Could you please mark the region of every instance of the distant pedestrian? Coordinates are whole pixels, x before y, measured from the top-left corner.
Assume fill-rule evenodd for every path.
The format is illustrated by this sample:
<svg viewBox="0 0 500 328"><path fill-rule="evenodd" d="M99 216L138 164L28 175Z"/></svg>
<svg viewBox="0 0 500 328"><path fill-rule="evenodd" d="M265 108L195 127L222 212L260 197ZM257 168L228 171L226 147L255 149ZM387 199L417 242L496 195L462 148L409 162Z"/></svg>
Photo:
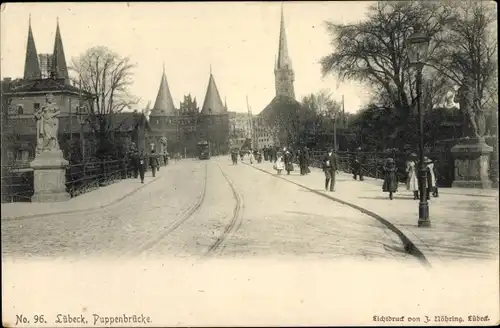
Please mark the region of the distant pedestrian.
<svg viewBox="0 0 500 328"><path fill-rule="evenodd" d="M309 174L311 172L309 167L310 163L310 155L308 147L306 147L308 146L304 147L304 151L305 165L305 174Z"/></svg>
<svg viewBox="0 0 500 328"><path fill-rule="evenodd" d="M140 154L138 150L134 150L132 156L133 174L133 176L136 180L139 176L140 158Z"/></svg>
<svg viewBox="0 0 500 328"><path fill-rule="evenodd" d="M322 163L322 167L325 174L325 190L330 190L331 192L335 191L336 174L338 169L337 157L336 156L333 148L330 148L328 152L324 157Z"/></svg>
<svg viewBox="0 0 500 328"><path fill-rule="evenodd" d="M392 201L393 197L393 193L397 192L398 184L396 172L397 170L396 165L393 158L388 158L384 166L384 172L385 172L383 185L382 188L383 192L387 192L389 193L389 197Z"/></svg>
<svg viewBox="0 0 500 328"><path fill-rule="evenodd" d="M408 160L406 169L407 173L407 179L406 184L407 190L411 191L413 192L414 200L416 200L419 198L418 191L418 183L417 174L416 161L417 155L413 153L411 153Z"/></svg>
<svg viewBox="0 0 500 328"><path fill-rule="evenodd" d="M146 157L143 150L141 150L138 157L138 169L141 182L142 183L144 183L144 179L146 166Z"/></svg>
<svg viewBox="0 0 500 328"><path fill-rule="evenodd" d="M253 164L255 160L254 153L254 152L251 148L249 151L248 157L249 155L249 160L250 164Z"/></svg>
<svg viewBox="0 0 500 328"><path fill-rule="evenodd" d="M436 180L436 175L435 173L434 162L430 159L426 157L424 159L424 164L426 164L427 174L427 181L426 196L429 201L430 197L430 193L432 192L432 196L434 197L438 197L438 190Z"/></svg>
<svg viewBox="0 0 500 328"><path fill-rule="evenodd" d="M286 149L284 149L284 158L285 170L287 171L287 175L290 175L290 172L294 170L293 165L293 155L290 150Z"/></svg>
<svg viewBox="0 0 500 328"><path fill-rule="evenodd" d="M156 155L155 150L152 150L149 158L149 162L152 172L152 176L155 177L157 168L159 171L159 165L158 158Z"/></svg>
<svg viewBox="0 0 500 328"><path fill-rule="evenodd" d="M299 156L299 160L300 174L303 175L307 174L307 163L305 151L299 151L298 158Z"/></svg>
<svg viewBox="0 0 500 328"><path fill-rule="evenodd" d="M277 157L276 161L273 166L273 168L278 172L276 173L280 175L283 169L285 169L285 164L283 155L281 152L277 152Z"/></svg>

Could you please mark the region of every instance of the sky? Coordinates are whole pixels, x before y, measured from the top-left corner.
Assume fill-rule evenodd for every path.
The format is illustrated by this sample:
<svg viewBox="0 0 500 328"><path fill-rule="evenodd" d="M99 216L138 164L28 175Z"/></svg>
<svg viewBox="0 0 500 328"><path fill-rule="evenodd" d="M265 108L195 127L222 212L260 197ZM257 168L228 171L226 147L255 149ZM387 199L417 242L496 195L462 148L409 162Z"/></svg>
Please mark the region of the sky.
<svg viewBox="0 0 500 328"><path fill-rule="evenodd" d="M274 63L278 50L281 2L174 2L166 3L2 3L1 18L1 77L23 77L29 14L38 53L52 53L57 17L59 21L67 62L92 46L105 45L122 56L128 56L137 66L134 70L134 83L130 91L142 99L139 108L144 108L150 100L153 106L159 87L164 62L170 90L176 107L186 94L191 94L202 107L211 69L222 99L231 111L247 112L246 95L254 114L258 113L275 97L274 76ZM331 92L333 98L340 101L344 95L345 112L357 112L369 99L370 91L368 87L351 81L340 83L333 75L323 79L319 60L333 50L324 24L326 20L338 23L354 23L363 19L370 2L357 1L327 2L283 2L284 14L289 53L295 73L295 91L297 100L301 100L303 96L325 89Z"/></svg>

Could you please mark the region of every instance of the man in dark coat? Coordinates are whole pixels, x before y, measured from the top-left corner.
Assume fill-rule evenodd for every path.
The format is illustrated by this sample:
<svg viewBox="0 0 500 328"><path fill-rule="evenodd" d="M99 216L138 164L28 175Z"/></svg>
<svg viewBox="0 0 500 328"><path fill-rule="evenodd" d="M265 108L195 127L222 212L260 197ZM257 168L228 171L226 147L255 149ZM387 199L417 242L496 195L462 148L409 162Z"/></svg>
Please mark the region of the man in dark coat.
<svg viewBox="0 0 500 328"><path fill-rule="evenodd" d="M311 172L309 168L310 162L310 156L308 147L304 147L305 166L305 174L309 174Z"/></svg>
<svg viewBox="0 0 500 328"><path fill-rule="evenodd" d="M146 167L147 164L146 163L147 158L143 150L142 149L139 153L138 160L138 168L139 174L141 181L141 183L144 183L144 179Z"/></svg>
<svg viewBox="0 0 500 328"><path fill-rule="evenodd" d="M131 157L132 161L133 172L133 176L136 180L139 176L139 169L140 163L139 165L140 159L140 155L138 150L136 149L134 149Z"/></svg>
<svg viewBox="0 0 500 328"><path fill-rule="evenodd" d="M298 156L300 169L300 173L301 175L305 175L307 171L306 160L305 152L304 150L302 151L299 150L298 152Z"/></svg>
<svg viewBox="0 0 500 328"><path fill-rule="evenodd" d="M330 148L330 149L323 159L323 170L325 173L325 190L328 190L328 186L330 191L334 191L336 174L337 170L338 170L337 159L335 154L333 148Z"/></svg>
<svg viewBox="0 0 500 328"><path fill-rule="evenodd" d="M293 155L291 151L287 149L285 152L284 157L285 170L287 171L287 175L289 175L292 170L293 172Z"/></svg>
<svg viewBox="0 0 500 328"><path fill-rule="evenodd" d="M158 158L156 155L155 150L152 150L149 158L149 162L152 172L152 176L155 177L156 171L159 167Z"/></svg>

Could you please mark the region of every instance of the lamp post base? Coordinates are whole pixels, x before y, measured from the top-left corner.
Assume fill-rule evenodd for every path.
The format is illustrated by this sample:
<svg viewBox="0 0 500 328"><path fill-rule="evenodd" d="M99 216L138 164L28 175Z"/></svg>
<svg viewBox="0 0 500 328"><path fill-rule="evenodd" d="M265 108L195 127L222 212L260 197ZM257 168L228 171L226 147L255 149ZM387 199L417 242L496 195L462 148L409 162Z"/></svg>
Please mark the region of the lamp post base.
<svg viewBox="0 0 500 328"><path fill-rule="evenodd" d="M428 203L420 203L419 206L419 214L418 227L430 227L431 225L431 223L429 217L429 208Z"/></svg>

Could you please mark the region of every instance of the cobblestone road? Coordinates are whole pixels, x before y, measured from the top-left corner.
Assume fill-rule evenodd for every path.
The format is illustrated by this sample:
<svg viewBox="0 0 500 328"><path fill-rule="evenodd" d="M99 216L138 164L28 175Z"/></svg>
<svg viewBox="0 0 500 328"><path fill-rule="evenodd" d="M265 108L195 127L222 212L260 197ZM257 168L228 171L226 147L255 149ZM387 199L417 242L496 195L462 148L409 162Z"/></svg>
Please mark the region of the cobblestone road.
<svg viewBox="0 0 500 328"><path fill-rule="evenodd" d="M377 221L349 207L331 201L280 179L275 178L245 165L232 166L228 158L222 157L206 161L185 161L159 180L116 205L101 210L39 218L2 221L2 255L9 257L36 257L79 258L100 256L187 257L219 256L224 258L265 257L316 258L374 260L395 260L419 265L413 257L404 253L401 242L397 236Z"/></svg>

